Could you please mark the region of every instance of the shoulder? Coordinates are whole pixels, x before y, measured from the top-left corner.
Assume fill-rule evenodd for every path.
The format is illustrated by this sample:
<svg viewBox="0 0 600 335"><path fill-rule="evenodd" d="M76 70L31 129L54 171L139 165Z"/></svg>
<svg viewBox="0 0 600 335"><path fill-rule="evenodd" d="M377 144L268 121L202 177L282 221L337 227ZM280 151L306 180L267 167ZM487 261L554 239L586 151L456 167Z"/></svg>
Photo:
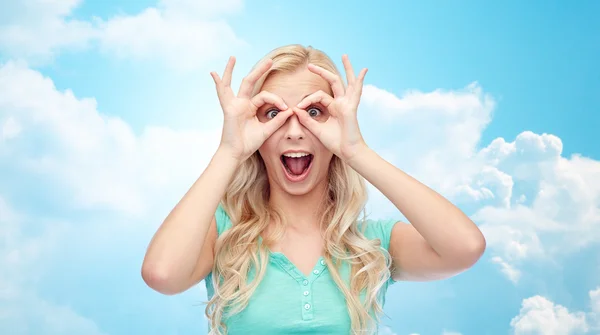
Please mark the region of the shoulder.
<svg viewBox="0 0 600 335"><path fill-rule="evenodd" d="M366 238L371 239L379 239L383 248L389 251L390 244L393 228L400 222L398 219L390 218L385 218L383 219L367 219L359 222L359 230L364 234Z"/></svg>
<svg viewBox="0 0 600 335"><path fill-rule="evenodd" d="M217 235L219 236L224 232L230 228L231 228L232 224L229 216L223 207L222 204L219 204L216 210L215 215L215 219L217 231Z"/></svg>

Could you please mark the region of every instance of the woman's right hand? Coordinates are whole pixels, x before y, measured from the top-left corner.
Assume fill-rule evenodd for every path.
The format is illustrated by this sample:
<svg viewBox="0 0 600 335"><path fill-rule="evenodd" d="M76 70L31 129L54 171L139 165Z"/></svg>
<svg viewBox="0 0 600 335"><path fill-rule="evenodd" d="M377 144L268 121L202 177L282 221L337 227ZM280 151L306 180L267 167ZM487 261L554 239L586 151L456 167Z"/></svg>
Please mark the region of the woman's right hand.
<svg viewBox="0 0 600 335"><path fill-rule="evenodd" d="M214 72L210 72L215 83L221 107L224 114L224 122L220 148L231 153L234 158L242 162L252 155L264 142L270 136L293 114L292 109L288 108L281 97L267 91L263 91L252 97L251 96L255 84L259 78L271 68L272 60L268 59L257 66L243 79L237 97L231 89L231 81L235 58L230 57L222 79ZM267 122L260 122L256 115L259 108L266 104L271 104L278 108L278 114Z"/></svg>

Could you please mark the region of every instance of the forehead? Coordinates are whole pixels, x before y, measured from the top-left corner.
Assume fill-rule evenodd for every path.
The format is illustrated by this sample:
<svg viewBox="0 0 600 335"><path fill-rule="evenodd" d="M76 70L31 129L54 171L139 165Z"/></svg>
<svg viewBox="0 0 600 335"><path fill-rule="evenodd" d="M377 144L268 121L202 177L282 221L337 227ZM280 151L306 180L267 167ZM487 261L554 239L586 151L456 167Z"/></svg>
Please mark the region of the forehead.
<svg viewBox="0 0 600 335"><path fill-rule="evenodd" d="M305 96L320 90L332 94L330 86L327 81L318 75L311 72L307 69L302 69L291 73L287 73L277 72L270 75L264 83L261 90L265 90L280 96L286 103L290 104L299 103Z"/></svg>

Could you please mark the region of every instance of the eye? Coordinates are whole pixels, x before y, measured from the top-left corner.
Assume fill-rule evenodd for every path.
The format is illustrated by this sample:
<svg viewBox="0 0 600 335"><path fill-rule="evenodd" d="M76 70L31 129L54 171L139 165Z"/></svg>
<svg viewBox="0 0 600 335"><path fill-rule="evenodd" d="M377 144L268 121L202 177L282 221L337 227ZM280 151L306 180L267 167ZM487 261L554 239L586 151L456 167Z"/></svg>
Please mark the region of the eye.
<svg viewBox="0 0 600 335"><path fill-rule="evenodd" d="M270 109L266 111L265 114L268 119L271 119L275 117L279 112L277 109Z"/></svg>
<svg viewBox="0 0 600 335"><path fill-rule="evenodd" d="M312 117L317 117L322 113L320 109L316 107L311 107L307 109L308 114Z"/></svg>

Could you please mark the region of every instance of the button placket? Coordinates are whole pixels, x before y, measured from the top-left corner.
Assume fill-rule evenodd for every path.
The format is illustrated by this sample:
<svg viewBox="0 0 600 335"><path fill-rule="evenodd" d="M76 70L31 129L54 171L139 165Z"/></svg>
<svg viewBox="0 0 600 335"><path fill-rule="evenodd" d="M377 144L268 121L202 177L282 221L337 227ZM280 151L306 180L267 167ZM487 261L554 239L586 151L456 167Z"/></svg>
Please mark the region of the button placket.
<svg viewBox="0 0 600 335"><path fill-rule="evenodd" d="M302 288L302 300L301 298L302 304L302 316L303 320L309 320L313 318L314 317L313 310L312 287L312 283L308 282L307 285L302 285L301 290Z"/></svg>
<svg viewBox="0 0 600 335"><path fill-rule="evenodd" d="M301 283L302 297L302 314L303 320L308 320L314 318L314 304L313 297L314 293L312 289L314 283L318 278L326 269L326 265L325 261L321 258L313 270L308 279L304 279Z"/></svg>

